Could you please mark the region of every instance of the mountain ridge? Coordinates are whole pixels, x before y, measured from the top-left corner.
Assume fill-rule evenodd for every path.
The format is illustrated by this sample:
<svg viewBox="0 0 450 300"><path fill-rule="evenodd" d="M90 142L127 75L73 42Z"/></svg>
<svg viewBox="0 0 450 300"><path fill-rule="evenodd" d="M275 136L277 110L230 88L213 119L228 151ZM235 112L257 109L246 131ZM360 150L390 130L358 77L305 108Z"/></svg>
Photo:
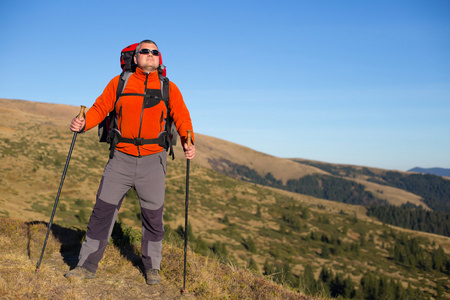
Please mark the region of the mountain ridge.
<svg viewBox="0 0 450 300"><path fill-rule="evenodd" d="M428 168L415 167L407 171L409 172L413 172L418 173L429 174L446 177L450 177L450 169L446 168L442 168L438 167Z"/></svg>

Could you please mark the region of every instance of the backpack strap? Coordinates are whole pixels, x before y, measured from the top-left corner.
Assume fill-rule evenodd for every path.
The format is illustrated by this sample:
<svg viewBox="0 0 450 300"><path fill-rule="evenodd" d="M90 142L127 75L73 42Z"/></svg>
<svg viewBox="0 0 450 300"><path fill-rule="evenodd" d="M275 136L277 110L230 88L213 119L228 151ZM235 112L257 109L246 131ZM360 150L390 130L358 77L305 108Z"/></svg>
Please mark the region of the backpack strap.
<svg viewBox="0 0 450 300"><path fill-rule="evenodd" d="M160 77L161 87L162 97L167 109L167 117L165 125L165 130L167 138L167 146L166 146L169 150L169 156L172 156L172 160L174 160L174 153L173 148L174 142L173 144L172 138L173 132L172 134L173 119L171 115L171 113L169 105L169 90L170 88L169 79L161 74L158 76Z"/></svg>
<svg viewBox="0 0 450 300"><path fill-rule="evenodd" d="M165 147L165 143L166 139L165 140L165 135L159 135L161 136L155 139L149 139L137 138L131 139L127 138L119 137L119 142L125 143L129 143L138 146L140 146L148 144L158 144L161 146Z"/></svg>
<svg viewBox="0 0 450 300"><path fill-rule="evenodd" d="M134 72L128 71L126 71L122 73L119 79L118 86L116 92L116 99L114 109L116 105L120 97L123 93L125 87L128 81L128 80L133 73ZM114 110L115 112L115 109Z"/></svg>
<svg viewBox="0 0 450 300"><path fill-rule="evenodd" d="M109 115L111 119L111 128L118 127L116 126L117 120L116 105L119 99L123 94L123 92L127 84L128 80L133 73L134 72L128 71L124 71L120 76L118 84L116 91L116 98L114 106L114 108L110 113Z"/></svg>
<svg viewBox="0 0 450 300"><path fill-rule="evenodd" d="M110 133L107 138L107 142L110 143L110 153L109 158L113 158L115 149L118 142L118 136L120 136L120 131L118 130L117 121L116 105L120 97L121 97L129 79L133 72L129 71L124 71L120 76L118 84L116 91L116 98L113 111L111 111L109 115L111 120L110 127L112 129Z"/></svg>

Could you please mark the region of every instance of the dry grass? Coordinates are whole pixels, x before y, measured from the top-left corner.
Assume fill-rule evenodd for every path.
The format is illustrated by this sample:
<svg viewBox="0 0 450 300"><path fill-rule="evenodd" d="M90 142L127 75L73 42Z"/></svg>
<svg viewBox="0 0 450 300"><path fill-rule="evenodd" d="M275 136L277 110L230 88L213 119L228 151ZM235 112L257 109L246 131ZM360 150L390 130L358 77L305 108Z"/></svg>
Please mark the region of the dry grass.
<svg viewBox="0 0 450 300"><path fill-rule="evenodd" d="M364 180L360 179L353 179L357 182L365 186L368 191L372 192L374 196L378 198L387 200L390 204L398 206L405 204L409 202L418 206L423 206L424 209L429 209L427 205L421 201L421 197L406 191L392 187L378 184Z"/></svg>
<svg viewBox="0 0 450 300"><path fill-rule="evenodd" d="M76 253L71 248L67 249L67 235L64 244L51 234L49 239L39 273L36 275L35 270L42 246L46 231L45 225L41 223L33 224L27 224L11 219L0 219L1 237L3 243L1 243L0 294L1 299L143 299L147 298L156 299L173 299L180 298L180 293L175 284L169 282L157 287L151 287L147 286L139 269L133 266L132 262L123 257L115 247L109 246L97 274L96 278L92 280L68 280L62 276L73 266L76 259ZM75 231L65 230L64 234L75 233ZM79 238L73 240L79 242ZM55 229L59 227L54 224Z"/></svg>
<svg viewBox="0 0 450 300"><path fill-rule="evenodd" d="M183 280L183 261L184 253L182 249L169 243L165 243L163 248L162 283L156 287L146 285L135 253L127 253L111 244L108 247L94 280L64 279L63 274L76 264L76 255L79 248L80 230L59 227L56 223L52 227L52 233L49 239L39 273L34 273L39 257L46 231L45 223L24 223L17 220L1 218L0 223L0 259L2 263L0 267L0 298L6 299L171 299L312 299L273 283L262 277L237 268L232 265L223 265L214 260L197 255L189 251L186 281L187 294L181 295Z"/></svg>
<svg viewBox="0 0 450 300"><path fill-rule="evenodd" d="M236 267L231 263L225 264L220 264L217 260L197 255L189 251L188 254L189 261L188 265L187 280L190 290L198 297L205 299L312 299L276 284L261 276ZM182 249L169 244L165 244L165 256L168 262L181 262L183 258L184 253ZM164 264L164 275L172 280L179 281L183 280L181 271L182 267L175 264Z"/></svg>

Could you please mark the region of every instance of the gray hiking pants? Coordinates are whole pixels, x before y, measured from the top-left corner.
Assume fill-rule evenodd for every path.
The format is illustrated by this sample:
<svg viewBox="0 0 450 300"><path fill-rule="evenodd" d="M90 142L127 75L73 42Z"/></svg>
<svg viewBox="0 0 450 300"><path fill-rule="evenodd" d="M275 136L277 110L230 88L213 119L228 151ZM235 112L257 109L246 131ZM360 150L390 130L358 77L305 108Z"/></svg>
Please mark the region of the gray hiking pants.
<svg viewBox="0 0 450 300"><path fill-rule="evenodd" d="M119 209L125 195L130 188L135 187L140 203L142 218L142 241L141 248L143 261L145 269L160 269L162 242L164 231L162 220L165 188L165 178L167 154L165 151L144 157L136 157L125 154L116 150L113 158L109 160L105 168L98 191L96 201L89 221L85 240L80 251L78 266L82 266L91 272L95 272L108 244Z"/></svg>

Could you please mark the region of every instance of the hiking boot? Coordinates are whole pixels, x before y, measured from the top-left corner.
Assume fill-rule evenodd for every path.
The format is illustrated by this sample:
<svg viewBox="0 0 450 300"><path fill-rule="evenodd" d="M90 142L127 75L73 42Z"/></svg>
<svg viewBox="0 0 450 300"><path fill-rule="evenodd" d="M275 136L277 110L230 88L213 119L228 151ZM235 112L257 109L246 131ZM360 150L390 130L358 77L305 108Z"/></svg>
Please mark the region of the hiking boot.
<svg viewBox="0 0 450 300"><path fill-rule="evenodd" d="M146 271L146 283L150 285L156 285L160 283L161 279L161 277L158 272L160 270L156 269L149 269L147 270Z"/></svg>
<svg viewBox="0 0 450 300"><path fill-rule="evenodd" d="M81 266L77 266L77 267L71 270L64 275L65 278L69 278L92 279L95 277L95 273L93 272L88 271L88 270Z"/></svg>

